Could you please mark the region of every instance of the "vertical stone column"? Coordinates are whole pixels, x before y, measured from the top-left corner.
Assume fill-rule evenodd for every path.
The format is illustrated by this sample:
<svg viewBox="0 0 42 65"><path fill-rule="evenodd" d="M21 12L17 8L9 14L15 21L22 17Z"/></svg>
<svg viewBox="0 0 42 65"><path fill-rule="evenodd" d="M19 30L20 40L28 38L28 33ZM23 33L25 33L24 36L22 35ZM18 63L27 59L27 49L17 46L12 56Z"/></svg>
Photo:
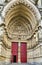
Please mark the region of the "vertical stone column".
<svg viewBox="0 0 42 65"><path fill-rule="evenodd" d="M19 64L21 62L20 59L21 61L20 56L20 45L21 43L19 41L18 46L18 60Z"/></svg>
<svg viewBox="0 0 42 65"><path fill-rule="evenodd" d="M27 44L27 63L28 61L28 42Z"/></svg>

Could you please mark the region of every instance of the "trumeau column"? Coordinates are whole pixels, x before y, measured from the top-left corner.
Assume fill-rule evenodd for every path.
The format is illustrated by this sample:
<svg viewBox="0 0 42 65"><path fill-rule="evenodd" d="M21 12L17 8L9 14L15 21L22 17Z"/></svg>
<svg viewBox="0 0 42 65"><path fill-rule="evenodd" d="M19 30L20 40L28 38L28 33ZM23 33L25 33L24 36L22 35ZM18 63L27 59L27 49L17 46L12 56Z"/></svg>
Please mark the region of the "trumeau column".
<svg viewBox="0 0 42 65"><path fill-rule="evenodd" d="M28 42L27 44L27 63L28 61Z"/></svg>
<svg viewBox="0 0 42 65"><path fill-rule="evenodd" d="M20 59L20 45L21 43L19 41L18 46L18 62L20 63L21 62Z"/></svg>

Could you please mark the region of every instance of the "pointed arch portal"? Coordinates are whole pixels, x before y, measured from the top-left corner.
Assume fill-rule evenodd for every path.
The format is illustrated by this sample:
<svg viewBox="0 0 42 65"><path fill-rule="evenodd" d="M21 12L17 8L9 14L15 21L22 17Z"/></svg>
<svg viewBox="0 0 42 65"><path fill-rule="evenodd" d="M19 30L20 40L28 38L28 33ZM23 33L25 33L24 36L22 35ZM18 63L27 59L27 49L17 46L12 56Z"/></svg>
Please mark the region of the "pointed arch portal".
<svg viewBox="0 0 42 65"><path fill-rule="evenodd" d="M21 42L20 49L20 62L25 63L27 62L27 46L26 42ZM18 42L12 42L11 53L12 54L11 57L11 62L13 63L17 63L18 61Z"/></svg>
<svg viewBox="0 0 42 65"><path fill-rule="evenodd" d="M12 58L11 58L11 62L18 62L18 53L19 52L18 49L19 47L18 47L18 41L20 41L21 45L20 45L20 52L21 53L20 56L21 58L20 59L21 59L21 62L27 62L27 43L26 42L22 42L23 41L31 40L32 37L37 29L40 21L41 20L41 17L39 12L38 9L35 7L35 5L28 0L13 0L9 2L9 4L5 6L5 7L2 13L2 16L4 20L3 21L6 26L5 29L6 32L7 32L8 38L9 40L6 39L6 41L8 41L11 40L11 43L8 44L8 43L4 43L9 46L8 47L11 47ZM30 47L32 47L32 45L34 46L33 42L32 45ZM15 40L16 40L16 41ZM15 41L15 42L14 41Z"/></svg>

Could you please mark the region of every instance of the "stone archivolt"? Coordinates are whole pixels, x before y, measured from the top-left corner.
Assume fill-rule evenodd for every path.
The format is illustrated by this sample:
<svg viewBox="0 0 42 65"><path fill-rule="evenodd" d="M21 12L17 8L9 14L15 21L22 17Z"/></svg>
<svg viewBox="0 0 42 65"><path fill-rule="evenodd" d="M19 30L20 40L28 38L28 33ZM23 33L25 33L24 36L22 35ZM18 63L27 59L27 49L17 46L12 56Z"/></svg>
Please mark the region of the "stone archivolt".
<svg viewBox="0 0 42 65"><path fill-rule="evenodd" d="M22 40L26 40L27 42L27 38L29 40L30 38L30 41L33 35L34 37L34 34L37 29L39 25L39 20L40 22L41 17L38 10L34 5L34 3L33 5L30 1L24 0L13 0L8 4L6 5L2 13L3 19L4 17L4 22L6 26L6 30L4 31L7 31L8 37L12 39L10 40L16 40L16 39L21 41ZM8 41L7 36L6 38L7 40L5 41ZM5 38L5 36L3 37ZM5 40L6 39L4 39L4 40ZM35 41L36 41L36 40L35 39ZM35 44L36 44L36 43L35 42Z"/></svg>
<svg viewBox="0 0 42 65"><path fill-rule="evenodd" d="M15 41L21 43L21 42L26 42L27 43L27 51L28 51L28 49L33 49L37 45L38 45L38 34L37 31L38 31L39 22L40 22L41 18L40 14L37 8L35 7L35 5L28 0L13 0L9 2L5 7L2 13L3 20L2 21L4 22L0 25L2 27L3 26L5 32L4 32L3 37L1 41L3 45L5 45L3 46L3 50L2 50L3 53L3 50L4 50L4 46L5 46L6 49L2 55L4 54L4 56L0 56L0 58L1 60L6 60L10 58L11 55L11 42L14 42ZM4 53L7 53L7 54L4 54ZM3 24L3 23L5 23ZM7 56L9 56L7 57ZM27 53L28 53L28 52ZM31 57L30 58L31 58Z"/></svg>

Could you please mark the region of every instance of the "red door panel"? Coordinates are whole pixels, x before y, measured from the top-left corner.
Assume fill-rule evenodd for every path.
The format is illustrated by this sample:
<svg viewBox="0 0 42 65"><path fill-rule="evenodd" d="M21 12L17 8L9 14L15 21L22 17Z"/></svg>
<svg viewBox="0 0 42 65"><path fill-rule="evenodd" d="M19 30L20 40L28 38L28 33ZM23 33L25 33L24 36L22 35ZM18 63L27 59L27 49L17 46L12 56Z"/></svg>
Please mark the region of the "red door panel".
<svg viewBox="0 0 42 65"><path fill-rule="evenodd" d="M25 42L21 42L21 62L26 63L27 61L27 46Z"/></svg>
<svg viewBox="0 0 42 65"><path fill-rule="evenodd" d="M12 42L11 52L12 56L11 58L11 62L15 62L14 61L18 62L18 43L16 42Z"/></svg>

